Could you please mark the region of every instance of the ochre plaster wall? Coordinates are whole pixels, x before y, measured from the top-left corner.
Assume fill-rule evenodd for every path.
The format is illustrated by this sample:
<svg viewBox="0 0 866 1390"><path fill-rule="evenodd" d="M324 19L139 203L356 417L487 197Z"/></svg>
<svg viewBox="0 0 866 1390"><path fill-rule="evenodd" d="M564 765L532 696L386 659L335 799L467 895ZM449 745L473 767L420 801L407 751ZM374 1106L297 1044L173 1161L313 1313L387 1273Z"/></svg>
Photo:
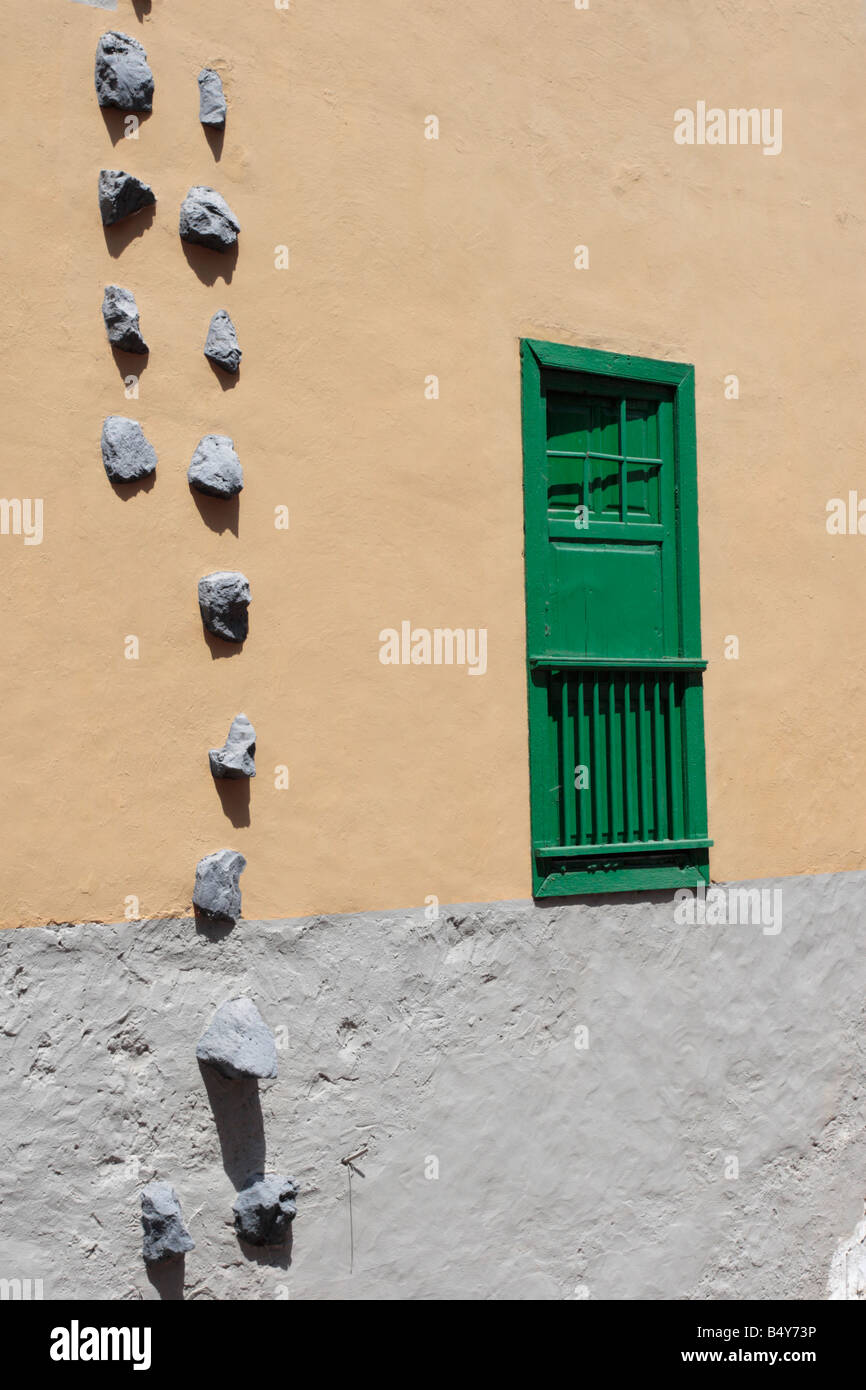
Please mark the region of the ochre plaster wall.
<svg viewBox="0 0 866 1390"><path fill-rule="evenodd" d="M5 163L3 497L44 499L43 544L0 535L3 581L0 910L4 925L118 918L133 895L143 917L188 911L196 859L227 844L246 853L244 913L256 918L522 896L530 893L518 340L522 335L696 364L709 800L717 880L866 867L864 758L866 537L827 535L825 503L865 485L862 366L866 334L865 21L861 4L594 0L586 12L564 1L293 0L289 10L233 0L120 0L115 13L64 0L4 6L0 22ZM131 142L98 109L91 75L97 36L114 26L143 40L156 81L155 110ZM488 673L380 665L378 632L401 623L488 629ZM783 109L783 152L675 145L673 111L698 103ZM207 526L186 485L186 467L200 435L230 433L246 470L237 535ZM215 568L240 568L252 583L251 633L241 653L217 659L201 635L196 580ZM177 233L178 206L192 183L218 187L242 222L238 263L185 254ZM98 452L102 418L110 412L137 417L160 455L154 487L124 500L108 485ZM231 825L209 776L207 755L242 709L259 733L248 825ZM137 401L128 401L99 313L104 285L114 281L135 291L150 352ZM95 199L100 167L125 168L151 182L159 199L153 223L105 239ZM208 320L218 307L233 315L244 354L239 382L224 392L201 353ZM198 123L197 71L206 63L223 72L230 116L218 163ZM575 245L590 247L590 269L573 268ZM740 377L740 400L724 399L727 373ZM289 532L274 529L277 505L290 507ZM275 765L290 768L289 790L274 789ZM425 400L426 375L440 377L440 399ZM440 119L439 141L423 138L428 114ZM124 659L126 635L139 637L140 659ZM278 244L290 247L290 269L274 269ZM724 660L726 636L739 637L739 660Z"/></svg>

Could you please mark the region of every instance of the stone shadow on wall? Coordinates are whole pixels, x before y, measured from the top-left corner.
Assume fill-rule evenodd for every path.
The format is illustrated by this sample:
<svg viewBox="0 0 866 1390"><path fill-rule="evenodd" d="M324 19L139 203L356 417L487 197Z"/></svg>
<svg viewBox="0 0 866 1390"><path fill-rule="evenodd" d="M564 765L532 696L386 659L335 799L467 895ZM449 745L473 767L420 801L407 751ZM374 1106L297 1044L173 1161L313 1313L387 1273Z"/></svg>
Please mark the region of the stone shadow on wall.
<svg viewBox="0 0 866 1390"><path fill-rule="evenodd" d="M231 390L238 384L240 377L241 370L240 366L235 373L230 373L221 368L208 358L209 365L220 384L223 391Z"/></svg>
<svg viewBox="0 0 866 1390"><path fill-rule="evenodd" d="M132 215L108 226L103 225L103 233L109 254L114 258L118 258L131 242L144 234L153 224L156 214L156 206L152 204Z"/></svg>
<svg viewBox="0 0 866 1390"><path fill-rule="evenodd" d="M247 1260L262 1266L286 1269L290 1267L292 1263L293 1231L291 1227L285 1244L278 1246L258 1246L250 1244L237 1237L237 1244L242 1253Z"/></svg>
<svg viewBox="0 0 866 1390"><path fill-rule="evenodd" d="M229 251L221 252L181 239L181 244L188 263L198 277L205 285L213 286L218 278L222 278L230 284L238 258L238 246L237 242Z"/></svg>
<svg viewBox="0 0 866 1390"><path fill-rule="evenodd" d="M220 1145L224 1170L236 1191L241 1191L251 1173L265 1172L266 1144L258 1081L254 1078L228 1079L207 1064L199 1062L199 1067L211 1107Z"/></svg>
<svg viewBox="0 0 866 1390"><path fill-rule="evenodd" d="M208 631L202 624L205 639L214 660L224 659L239 656L243 649L243 643L236 643L228 642Z"/></svg>
<svg viewBox="0 0 866 1390"><path fill-rule="evenodd" d="M222 778L212 778L220 799L224 813L236 828L250 825L250 778L245 777L236 779Z"/></svg>
<svg viewBox="0 0 866 1390"><path fill-rule="evenodd" d="M124 482L109 480L115 495L122 500L127 501L140 493L145 493L151 491L155 484L156 478L155 471L140 479Z"/></svg>
<svg viewBox="0 0 866 1390"><path fill-rule="evenodd" d="M132 353L111 345L111 351L122 381L126 383L127 378L134 377L139 381L149 364L149 351L142 353Z"/></svg>
<svg viewBox="0 0 866 1390"><path fill-rule="evenodd" d="M239 494L227 499L215 497L201 493L190 485L190 492L202 519L209 529L218 533L230 531L237 537L239 533Z"/></svg>
<svg viewBox="0 0 866 1390"><path fill-rule="evenodd" d="M116 147L125 137L126 127L125 122L128 117L134 116L140 125L147 121L152 113L139 111L135 112L125 112L113 107L99 107L101 113L112 144Z"/></svg>
<svg viewBox="0 0 866 1390"><path fill-rule="evenodd" d="M148 1280L158 1293L161 1301L184 1301L185 1257L181 1255L176 1258L168 1261L156 1263L146 1263L146 1271Z"/></svg>
<svg viewBox="0 0 866 1390"><path fill-rule="evenodd" d="M215 162L219 162L222 152L225 134L225 127L203 126L202 127L205 137L210 148Z"/></svg>
<svg viewBox="0 0 866 1390"><path fill-rule="evenodd" d="M193 907L194 920L197 934L212 943L223 941L234 929L234 924L227 920L216 920L201 912L194 904Z"/></svg>

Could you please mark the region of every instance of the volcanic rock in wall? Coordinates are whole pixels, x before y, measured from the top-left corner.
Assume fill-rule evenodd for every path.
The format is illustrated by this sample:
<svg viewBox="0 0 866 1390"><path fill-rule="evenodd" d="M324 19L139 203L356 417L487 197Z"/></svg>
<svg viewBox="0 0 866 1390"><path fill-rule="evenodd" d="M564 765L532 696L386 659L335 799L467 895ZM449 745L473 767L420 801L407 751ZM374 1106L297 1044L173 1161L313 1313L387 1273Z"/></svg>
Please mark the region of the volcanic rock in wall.
<svg viewBox="0 0 866 1390"><path fill-rule="evenodd" d="M101 441L102 458L106 473L111 481L124 483L138 480L154 472L157 464L157 456L153 447L146 438L139 422L123 416L109 416L104 419Z"/></svg>
<svg viewBox="0 0 866 1390"><path fill-rule="evenodd" d="M99 176L98 199L103 224L107 226L112 225L150 206L155 205L156 199L150 186L127 172L117 170L101 169Z"/></svg>
<svg viewBox="0 0 866 1390"><path fill-rule="evenodd" d="M286 1240L296 1213L296 1202L299 1186L295 1178L272 1175L264 1176L256 1175L247 1182L233 1203L235 1232L241 1240L257 1246L273 1246L283 1244Z"/></svg>
<svg viewBox="0 0 866 1390"><path fill-rule="evenodd" d="M146 1262L155 1263L173 1259L196 1248L183 1221L181 1206L176 1193L169 1183L153 1180L141 1192L141 1218L143 1230L143 1257Z"/></svg>
<svg viewBox="0 0 866 1390"><path fill-rule="evenodd" d="M232 1080L246 1078L270 1079L277 1076L277 1056L274 1036L253 1001L246 997L238 997L220 1006L195 1048L198 1061L213 1067L225 1077Z"/></svg>
<svg viewBox="0 0 866 1390"><path fill-rule="evenodd" d="M218 72L211 68L206 67L201 70L198 76L200 96L200 124L219 128L224 127L226 119L226 102L221 78Z"/></svg>
<svg viewBox="0 0 866 1390"><path fill-rule="evenodd" d="M223 197L215 190L206 186L192 186L181 206L179 222L179 233L182 240L224 253L235 247L240 229L239 222Z"/></svg>
<svg viewBox="0 0 866 1390"><path fill-rule="evenodd" d="M241 572L219 571L205 576L199 581L198 590L199 605L205 628L214 635L230 642L244 642L249 628L248 608L251 598L249 582Z"/></svg>
<svg viewBox="0 0 866 1390"><path fill-rule="evenodd" d="M149 113L152 109L154 81L145 50L139 41L119 31L109 31L101 36L97 46L95 64L95 86L99 107Z"/></svg>
<svg viewBox="0 0 866 1390"><path fill-rule="evenodd" d="M226 310L219 310L212 316L204 349L204 356L227 372L234 374L238 371L242 355L233 323Z"/></svg>
<svg viewBox="0 0 866 1390"><path fill-rule="evenodd" d="M135 298L131 291L117 285L110 285L105 287L102 311L109 341L113 347L133 354L144 354L149 351L140 329L139 314Z"/></svg>
<svg viewBox="0 0 866 1390"><path fill-rule="evenodd" d="M238 879L246 864L246 858L237 851L223 849L201 859L196 866L196 875L193 896L193 905L205 916L215 920L229 921L234 926L241 914L241 892Z"/></svg>
<svg viewBox="0 0 866 1390"><path fill-rule="evenodd" d="M222 748L209 750L210 769L214 778L236 780L256 776L254 757L256 746L256 737L254 728L246 716L241 713L236 716L232 722L227 739Z"/></svg>
<svg viewBox="0 0 866 1390"><path fill-rule="evenodd" d="M196 490L207 495L222 498L229 498L239 493L243 487L243 474L240 462L230 437L216 434L204 436L199 442L193 455L188 471L188 483Z"/></svg>

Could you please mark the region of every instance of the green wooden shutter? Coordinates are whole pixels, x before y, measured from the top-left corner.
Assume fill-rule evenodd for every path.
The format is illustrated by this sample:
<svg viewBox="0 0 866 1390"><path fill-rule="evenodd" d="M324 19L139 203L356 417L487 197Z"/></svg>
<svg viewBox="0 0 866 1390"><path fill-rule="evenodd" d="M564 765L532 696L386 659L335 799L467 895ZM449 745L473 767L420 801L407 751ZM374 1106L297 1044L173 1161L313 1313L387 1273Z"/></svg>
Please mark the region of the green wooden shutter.
<svg viewBox="0 0 866 1390"><path fill-rule="evenodd" d="M703 727L698 575L694 376L692 367L526 340L522 341L528 669L533 883L535 897L695 885L709 877Z"/></svg>

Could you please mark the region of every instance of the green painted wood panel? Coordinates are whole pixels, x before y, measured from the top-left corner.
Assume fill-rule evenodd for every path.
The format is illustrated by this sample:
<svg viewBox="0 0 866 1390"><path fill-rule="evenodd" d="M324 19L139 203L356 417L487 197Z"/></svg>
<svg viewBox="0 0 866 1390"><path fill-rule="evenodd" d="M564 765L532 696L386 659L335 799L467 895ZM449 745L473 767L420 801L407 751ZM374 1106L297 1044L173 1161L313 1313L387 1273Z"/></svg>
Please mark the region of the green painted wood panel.
<svg viewBox="0 0 866 1390"><path fill-rule="evenodd" d="M690 367L523 340L522 353L527 624L534 891L539 896L694 883L709 876L703 736L697 549L697 509L693 371Z"/></svg>

